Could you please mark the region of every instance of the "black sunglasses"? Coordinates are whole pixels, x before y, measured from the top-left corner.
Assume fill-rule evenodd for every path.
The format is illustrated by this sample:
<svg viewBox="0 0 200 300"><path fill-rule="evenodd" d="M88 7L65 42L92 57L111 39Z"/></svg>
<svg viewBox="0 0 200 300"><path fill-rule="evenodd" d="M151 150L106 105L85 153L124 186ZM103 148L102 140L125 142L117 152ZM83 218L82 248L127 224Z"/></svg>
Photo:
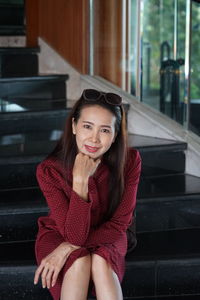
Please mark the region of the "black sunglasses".
<svg viewBox="0 0 200 300"><path fill-rule="evenodd" d="M97 101L103 98L109 104L114 105L121 106L122 102L122 98L118 95L114 93L107 93L103 92L93 89L85 89L82 94L82 98L87 101Z"/></svg>

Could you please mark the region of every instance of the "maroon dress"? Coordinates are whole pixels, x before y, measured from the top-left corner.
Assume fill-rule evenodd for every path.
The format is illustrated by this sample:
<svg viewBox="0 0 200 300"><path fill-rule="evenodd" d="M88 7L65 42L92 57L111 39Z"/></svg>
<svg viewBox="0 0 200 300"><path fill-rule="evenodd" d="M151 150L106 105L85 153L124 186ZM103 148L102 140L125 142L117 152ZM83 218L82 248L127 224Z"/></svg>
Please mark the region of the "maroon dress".
<svg viewBox="0 0 200 300"><path fill-rule="evenodd" d="M37 261L39 265L41 260L54 250L60 244L65 241L82 247L71 253L59 275L55 286L49 290L55 300L59 300L63 277L65 273L77 258L93 253L97 254L104 258L109 263L121 282L125 271L125 257L127 249L127 238L126 231L131 222L136 203L136 197L141 167L141 159L138 151L130 148L125 170L125 188L122 200L110 221L104 222L103 218L106 213L109 201L108 194L109 170L105 164L100 163L94 175L89 178L88 202L84 201L72 188L72 172L63 169L62 165L55 158L48 158L38 165L37 170L37 179L48 204L50 210L49 215L38 219L39 230L36 241L35 248ZM68 172L65 180L64 172Z"/></svg>

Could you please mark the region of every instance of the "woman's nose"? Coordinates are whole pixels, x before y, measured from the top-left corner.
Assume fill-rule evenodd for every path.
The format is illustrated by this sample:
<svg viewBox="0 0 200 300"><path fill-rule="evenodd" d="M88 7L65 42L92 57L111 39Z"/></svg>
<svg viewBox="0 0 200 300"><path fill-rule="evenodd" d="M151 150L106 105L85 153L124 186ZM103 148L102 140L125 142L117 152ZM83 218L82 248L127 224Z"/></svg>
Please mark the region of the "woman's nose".
<svg viewBox="0 0 200 300"><path fill-rule="evenodd" d="M92 136L92 142L98 142L99 140L99 132L97 131L93 131Z"/></svg>

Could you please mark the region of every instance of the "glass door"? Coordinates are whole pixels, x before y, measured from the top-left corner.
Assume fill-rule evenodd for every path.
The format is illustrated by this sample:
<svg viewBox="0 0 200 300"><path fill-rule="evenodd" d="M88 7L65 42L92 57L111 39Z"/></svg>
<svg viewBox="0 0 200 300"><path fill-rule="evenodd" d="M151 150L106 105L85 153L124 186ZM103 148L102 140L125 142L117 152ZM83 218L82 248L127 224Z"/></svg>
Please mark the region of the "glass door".
<svg viewBox="0 0 200 300"><path fill-rule="evenodd" d="M141 96L141 101L149 105L167 115L182 124L185 122L185 113L186 107L184 93L184 82L185 78L184 74L185 56L185 43L186 21L186 0L159 0L161 1L153 0L143 0L143 4L141 8L141 29L142 33L141 38L141 69L142 73Z"/></svg>
<svg viewBox="0 0 200 300"><path fill-rule="evenodd" d="M190 107L190 121L189 128L194 132L199 135L200 135L200 2L198 1L192 1L192 12L191 35L191 74L190 78L191 78L190 88L191 92Z"/></svg>

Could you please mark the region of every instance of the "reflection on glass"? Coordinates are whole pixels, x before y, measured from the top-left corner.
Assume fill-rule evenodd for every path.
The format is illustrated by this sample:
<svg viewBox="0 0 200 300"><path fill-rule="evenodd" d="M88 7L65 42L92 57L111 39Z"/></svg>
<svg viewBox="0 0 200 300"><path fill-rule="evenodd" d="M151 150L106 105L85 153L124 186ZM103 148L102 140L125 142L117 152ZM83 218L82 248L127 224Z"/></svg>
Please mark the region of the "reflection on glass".
<svg viewBox="0 0 200 300"><path fill-rule="evenodd" d="M25 135L23 134L14 134L10 135L5 135L0 137L0 144L1 146L6 145L20 144L25 142Z"/></svg>
<svg viewBox="0 0 200 300"><path fill-rule="evenodd" d="M138 21L138 16L137 18L138 12L138 7L137 5L138 1L136 0L132 0L129 8L130 10L130 15L129 13L130 18L129 23L130 29L129 27L130 33L130 42L129 46L130 48L129 52L130 58L130 69L126 71L130 72L130 78L131 82L130 86L130 93L135 96L136 96L136 86L137 66L138 55L137 50L137 40L138 24L137 19Z"/></svg>
<svg viewBox="0 0 200 300"><path fill-rule="evenodd" d="M21 106L17 104L11 103L2 99L0 99L0 112L18 112L25 111L25 109Z"/></svg>
<svg viewBox="0 0 200 300"><path fill-rule="evenodd" d="M186 2L185 0L178 0L171 1L163 0L159 1L155 0L150 1L144 0L143 20L142 53L142 101L166 114L180 123L183 124L185 107L184 100L184 73L185 39L185 24Z"/></svg>
<svg viewBox="0 0 200 300"><path fill-rule="evenodd" d="M191 1L192 5L192 34L191 57L191 89L189 89L189 70L190 66L189 61L190 17L190 0L133 0L125 1L91 0L93 16L93 52L94 74L104 78L134 95L141 101L168 116L183 125L188 125L188 113L190 110L190 128L196 133L200 134L200 45L200 2L196 0ZM190 94L191 91L191 108L187 107Z"/></svg>
<svg viewBox="0 0 200 300"><path fill-rule="evenodd" d="M191 54L191 90L190 111L190 129L196 133L196 134L200 135L200 3L194 2L192 2L192 33Z"/></svg>
<svg viewBox="0 0 200 300"><path fill-rule="evenodd" d="M0 113L5 113L31 111L51 110L52 109L65 109L66 107L66 99L55 99L51 100L43 99L36 99L22 98L4 99L0 98Z"/></svg>

